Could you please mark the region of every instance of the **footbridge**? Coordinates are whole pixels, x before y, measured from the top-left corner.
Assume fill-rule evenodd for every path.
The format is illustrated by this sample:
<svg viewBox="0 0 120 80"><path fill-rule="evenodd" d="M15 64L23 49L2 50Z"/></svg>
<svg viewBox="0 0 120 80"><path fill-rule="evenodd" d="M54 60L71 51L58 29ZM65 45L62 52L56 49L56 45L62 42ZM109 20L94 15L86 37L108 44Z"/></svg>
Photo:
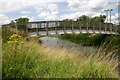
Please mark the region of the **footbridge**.
<svg viewBox="0 0 120 80"><path fill-rule="evenodd" d="M32 36L33 35L38 35L45 36L49 35L64 34L73 34L88 33L94 33L98 34L96 33L103 34L108 34L119 35L120 33L120 26L112 24L113 23L107 23L93 22L77 21L66 22L62 21L39 21L35 22L28 22L27 32Z"/></svg>

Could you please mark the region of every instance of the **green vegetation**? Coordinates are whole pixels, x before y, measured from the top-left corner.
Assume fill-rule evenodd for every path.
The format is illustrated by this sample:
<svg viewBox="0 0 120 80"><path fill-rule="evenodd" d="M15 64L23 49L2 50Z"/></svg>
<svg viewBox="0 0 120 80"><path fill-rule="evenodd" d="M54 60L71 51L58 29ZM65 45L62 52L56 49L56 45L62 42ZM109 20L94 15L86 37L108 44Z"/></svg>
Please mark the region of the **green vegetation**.
<svg viewBox="0 0 120 80"><path fill-rule="evenodd" d="M106 36L105 35L97 34L62 34L64 35L60 35L59 38L65 39L69 40L78 44L81 44L85 46L97 46L101 44L104 40Z"/></svg>
<svg viewBox="0 0 120 80"><path fill-rule="evenodd" d="M109 44L113 46L120 46L120 36L109 35L99 34L63 34L59 36L59 38L64 39L65 39L69 40L78 44L81 44L85 46L99 46L105 44L103 43Z"/></svg>
<svg viewBox="0 0 120 80"><path fill-rule="evenodd" d="M86 55L78 52L78 53L71 52L65 49L55 49L45 48L39 45L35 40L35 39L39 40L38 39L37 37L32 38L32 40L28 41L22 40L22 37L17 34L13 34L13 35L8 38L10 39L5 38L3 39L7 39L3 44L2 48L3 52L3 57L2 64L3 69L2 74L3 74L3 78L118 78L118 72L116 71L117 65L118 67L117 58L112 55L115 55L111 53L107 55L103 52L99 51L98 53L92 53L88 55L88 54ZM6 35L7 38L10 35ZM112 57L112 58L110 57L111 55Z"/></svg>
<svg viewBox="0 0 120 80"><path fill-rule="evenodd" d="M26 31L27 27L27 23L29 20L29 18L20 18L13 20L9 23L9 27L10 26L13 28L17 27L17 29L21 30Z"/></svg>

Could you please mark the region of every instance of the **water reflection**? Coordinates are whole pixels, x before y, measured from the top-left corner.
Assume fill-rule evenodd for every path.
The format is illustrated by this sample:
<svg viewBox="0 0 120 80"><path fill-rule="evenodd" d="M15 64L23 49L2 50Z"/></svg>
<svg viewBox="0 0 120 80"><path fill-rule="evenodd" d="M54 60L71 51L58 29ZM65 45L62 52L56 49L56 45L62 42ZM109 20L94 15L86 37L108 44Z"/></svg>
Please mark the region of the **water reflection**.
<svg viewBox="0 0 120 80"><path fill-rule="evenodd" d="M56 37L41 37L41 39L43 42L43 44L42 45L46 47L55 48L63 48L74 51L77 51L80 50L78 51L86 53L93 52L97 51L98 48L91 46L84 46L73 43L67 40L63 40Z"/></svg>

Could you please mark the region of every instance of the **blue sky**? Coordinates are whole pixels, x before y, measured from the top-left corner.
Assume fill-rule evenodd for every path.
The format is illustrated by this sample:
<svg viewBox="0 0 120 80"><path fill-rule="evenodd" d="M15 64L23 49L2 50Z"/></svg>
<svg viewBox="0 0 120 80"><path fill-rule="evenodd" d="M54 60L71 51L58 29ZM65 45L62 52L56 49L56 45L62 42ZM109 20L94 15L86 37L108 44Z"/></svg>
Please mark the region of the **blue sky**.
<svg viewBox="0 0 120 80"><path fill-rule="evenodd" d="M117 3L119 0L87 0L18 0L1 0L0 3L0 24L3 24L8 23L12 20L16 19L17 18L23 17L27 17L31 20L29 21L41 21L48 20L46 21L53 20L62 20L67 18L69 19L73 19L75 20L82 15L86 15L91 17L98 16L101 14L104 15L106 15L105 11L103 10L108 9L113 9L112 14L112 22L116 24L118 23L118 16Z"/></svg>

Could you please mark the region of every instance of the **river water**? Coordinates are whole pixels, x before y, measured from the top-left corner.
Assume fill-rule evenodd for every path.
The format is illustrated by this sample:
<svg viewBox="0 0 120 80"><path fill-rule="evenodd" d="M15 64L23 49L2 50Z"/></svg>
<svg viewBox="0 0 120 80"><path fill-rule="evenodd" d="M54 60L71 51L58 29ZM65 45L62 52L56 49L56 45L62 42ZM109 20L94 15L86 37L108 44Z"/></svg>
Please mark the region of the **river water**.
<svg viewBox="0 0 120 80"><path fill-rule="evenodd" d="M41 39L43 43L41 44L45 47L54 48L62 48L67 49L73 51L79 51L83 53L86 53L95 52L99 49L98 48L91 46L84 46L76 44L67 40L63 40L56 37L41 37Z"/></svg>

